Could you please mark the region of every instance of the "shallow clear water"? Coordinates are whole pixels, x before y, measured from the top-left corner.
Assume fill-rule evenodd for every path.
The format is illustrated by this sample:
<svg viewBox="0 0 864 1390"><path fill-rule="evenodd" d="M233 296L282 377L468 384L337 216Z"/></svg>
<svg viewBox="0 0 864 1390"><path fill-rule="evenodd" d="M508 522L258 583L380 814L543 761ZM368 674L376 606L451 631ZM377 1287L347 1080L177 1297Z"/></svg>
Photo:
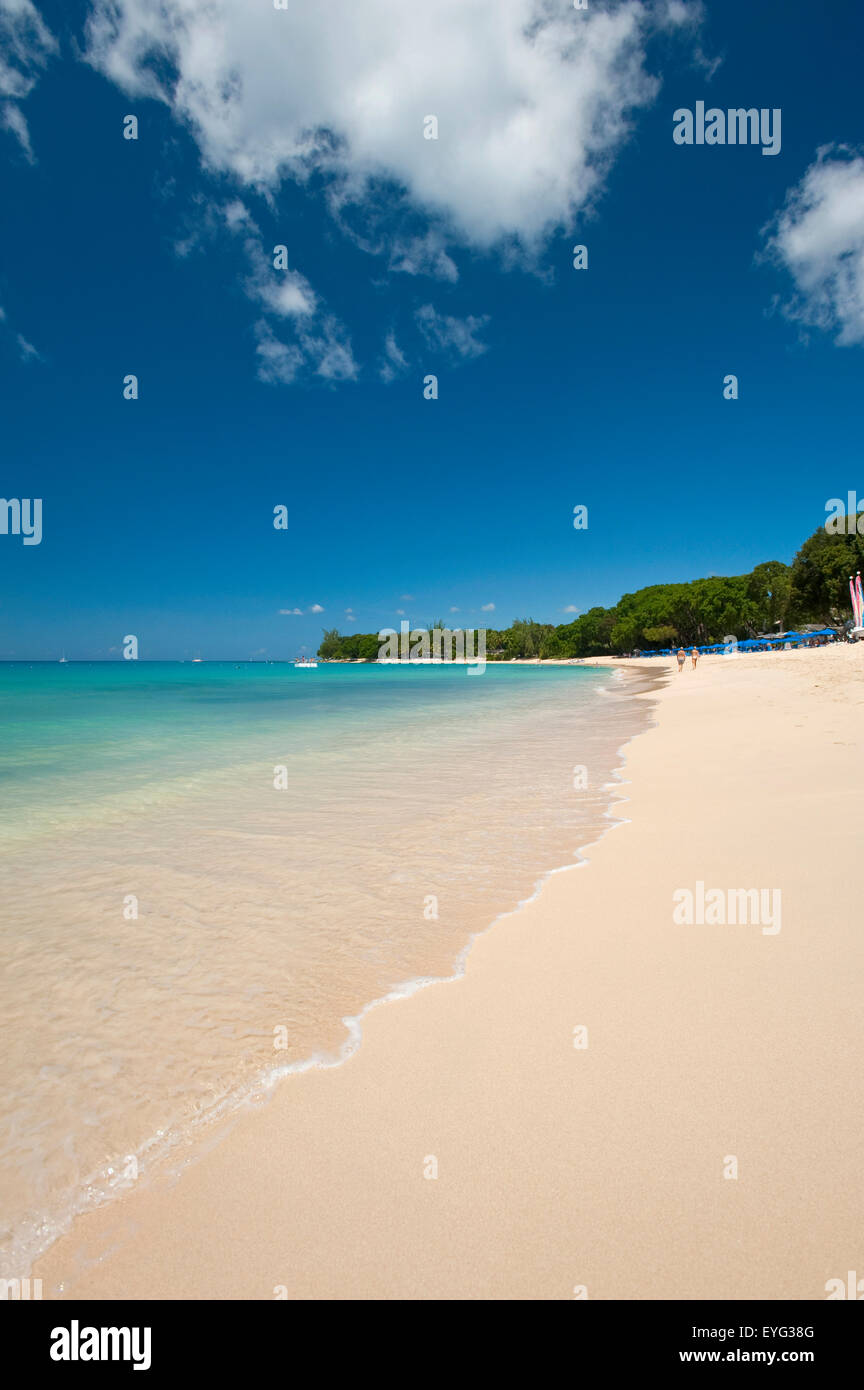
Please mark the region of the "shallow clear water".
<svg viewBox="0 0 864 1390"><path fill-rule="evenodd" d="M355 1019L369 1003L416 979L449 976L471 936L530 894L542 874L567 863L602 829L618 749L649 717L604 670L492 666L476 677L457 667L327 666L300 672L289 666L131 663L0 665L0 1081L0 1239L7 1250L0 1273L17 1276L74 1212L120 1187L167 1149L186 1144L199 1125L279 1069L313 1058L336 1059L357 1035ZM573 784L578 766L586 768L587 788Z"/></svg>

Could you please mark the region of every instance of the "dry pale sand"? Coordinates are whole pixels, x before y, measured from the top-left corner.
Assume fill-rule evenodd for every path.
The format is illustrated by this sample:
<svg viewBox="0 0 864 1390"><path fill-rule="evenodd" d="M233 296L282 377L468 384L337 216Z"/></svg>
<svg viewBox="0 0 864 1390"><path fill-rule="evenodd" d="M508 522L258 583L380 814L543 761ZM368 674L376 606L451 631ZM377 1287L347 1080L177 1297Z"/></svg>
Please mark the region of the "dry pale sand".
<svg viewBox="0 0 864 1390"><path fill-rule="evenodd" d="M673 674L657 698L657 725L628 746L619 813L628 819L589 850L586 866L550 877L537 899L475 942L465 976L376 1009L365 1020L363 1045L343 1067L290 1078L172 1183L166 1177L83 1219L38 1264L47 1295L150 1298L265 1298L282 1285L290 1298L570 1299L581 1285L590 1299L825 1298L825 1281L864 1268L864 1120L861 1107L863 936L864 647L860 647L703 661L697 673ZM757 925L675 925L671 894L699 880L711 887L782 889L782 930L769 936ZM588 1049L573 1046L578 1026L588 1027ZM723 1178L730 1155L737 1159L738 1179Z"/></svg>

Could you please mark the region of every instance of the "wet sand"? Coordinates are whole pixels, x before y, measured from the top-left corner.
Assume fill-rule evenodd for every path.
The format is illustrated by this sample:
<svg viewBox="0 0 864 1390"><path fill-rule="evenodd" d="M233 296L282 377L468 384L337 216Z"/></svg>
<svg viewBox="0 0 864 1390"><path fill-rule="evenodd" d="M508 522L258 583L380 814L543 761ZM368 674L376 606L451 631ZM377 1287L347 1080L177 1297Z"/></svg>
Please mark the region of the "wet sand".
<svg viewBox="0 0 864 1390"><path fill-rule="evenodd" d="M344 1065L288 1078L177 1178L164 1177L79 1220L36 1266L46 1297L388 1299L826 1298L825 1283L864 1263L861 983L864 965L860 875L864 792L864 645L793 653L706 659L680 676L666 662L667 685L638 698L657 702L656 725L629 744L616 812L622 821L589 850L583 866L551 875L537 897L475 940L464 976L375 1009L364 1020L362 1045ZM673 920L675 892L707 888L781 890L782 929L768 933L760 923L683 925Z"/></svg>

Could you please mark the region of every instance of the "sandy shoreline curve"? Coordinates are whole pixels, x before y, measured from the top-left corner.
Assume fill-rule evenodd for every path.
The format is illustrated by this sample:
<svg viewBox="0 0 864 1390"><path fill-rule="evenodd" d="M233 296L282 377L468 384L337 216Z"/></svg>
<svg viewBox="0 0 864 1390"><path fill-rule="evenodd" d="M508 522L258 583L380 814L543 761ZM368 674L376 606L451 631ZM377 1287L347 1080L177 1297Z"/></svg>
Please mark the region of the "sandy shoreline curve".
<svg viewBox="0 0 864 1390"><path fill-rule="evenodd" d="M864 1266L862 1244L861 989L864 946L859 877L864 776L864 647L839 647L705 660L679 677L665 660L647 668L669 682L635 697L656 702L656 724L628 745L618 802L623 825L587 849L585 865L550 876L537 896L475 940L463 976L373 1011L364 1019L362 1046L340 1068L307 1071L278 1085L267 1105L245 1113L177 1179L165 1177L79 1219L34 1267L47 1298L558 1299L825 1298L825 1282ZM722 890L780 891L783 925L677 923L673 895L701 884Z"/></svg>

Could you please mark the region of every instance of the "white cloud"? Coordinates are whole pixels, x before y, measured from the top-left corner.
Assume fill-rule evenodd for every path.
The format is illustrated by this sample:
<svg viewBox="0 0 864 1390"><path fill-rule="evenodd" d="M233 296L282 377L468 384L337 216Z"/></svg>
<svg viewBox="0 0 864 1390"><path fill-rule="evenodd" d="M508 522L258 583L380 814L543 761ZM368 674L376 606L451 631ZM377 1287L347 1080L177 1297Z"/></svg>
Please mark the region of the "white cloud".
<svg viewBox="0 0 864 1390"><path fill-rule="evenodd" d="M22 362L28 362L34 360L43 360L40 352L19 332L15 332L14 337L19 357ZM0 324L6 324L11 331L12 326L4 309L0 305ZM0 0L1 6L6 0Z"/></svg>
<svg viewBox="0 0 864 1390"><path fill-rule="evenodd" d="M435 229L431 229L424 234L406 237L394 236L390 249L389 268L394 271L416 275L422 274L453 283L459 279L457 266L445 249L441 232Z"/></svg>
<svg viewBox="0 0 864 1390"><path fill-rule="evenodd" d="M221 211L227 226L234 232L242 229L258 234L258 228L244 203L239 199L234 199L223 207Z"/></svg>
<svg viewBox="0 0 864 1390"><path fill-rule="evenodd" d="M316 603L317 604L313 604L309 610L310 613L318 614L324 612L325 610L322 606Z"/></svg>
<svg viewBox="0 0 864 1390"><path fill-rule="evenodd" d="M561 610L565 613L571 613L578 614L580 610L577 606L571 604L566 606Z"/></svg>
<svg viewBox="0 0 864 1390"><path fill-rule="evenodd" d="M317 375L331 381L356 379L359 374L359 367L353 356L350 340L344 327L334 316L329 315L320 321L316 321L309 329L302 328L298 330L298 337L303 353Z"/></svg>
<svg viewBox="0 0 864 1390"><path fill-rule="evenodd" d="M328 209L340 231L370 256L386 257L390 272L429 277L453 283L459 280L457 264L447 250L447 233L442 225L427 226L425 231L417 231L418 222L428 220L429 213L419 214L389 188L385 196L378 197L372 189L366 202L348 203L343 192L331 183L328 200Z"/></svg>
<svg viewBox="0 0 864 1390"><path fill-rule="evenodd" d="M279 270L275 269L271 260L266 258L259 242L250 237L245 241L245 249L252 269L244 284L249 297L261 303L267 311L278 317L299 318L308 318L315 314L318 304L316 296L307 279L298 271L289 269Z"/></svg>
<svg viewBox="0 0 864 1390"><path fill-rule="evenodd" d="M236 235L245 234L260 236L260 231L248 209L241 199L236 198L224 203L211 201L200 191L191 195L184 219L186 234L174 243L175 252L182 257L188 256L193 250L204 249L207 241L226 230Z"/></svg>
<svg viewBox="0 0 864 1390"><path fill-rule="evenodd" d="M285 177L306 184L313 174L324 176L332 209L340 212L375 201L417 213L442 234L428 241L424 228L389 246L394 268L454 277L443 238L486 249L511 238L530 250L596 198L639 109L653 102L660 84L646 69L644 45L657 28L682 29L695 7L633 0L576 12L570 0L441 0L432 5L395 0L328 0L327 4L292 4L286 11L232 0L96 0L87 31L87 58L128 93L162 98L194 133L207 168L271 194ZM423 120L430 113L439 119L439 140L423 139ZM164 75L176 67L176 83Z"/></svg>
<svg viewBox="0 0 864 1390"><path fill-rule="evenodd" d="M406 593L399 596L403 601L412 602L414 601L414 595Z"/></svg>
<svg viewBox="0 0 864 1390"><path fill-rule="evenodd" d="M455 606L451 606L449 610L452 613L457 613L460 611L459 607Z"/></svg>
<svg viewBox="0 0 864 1390"><path fill-rule="evenodd" d="M291 384L305 371L327 380L354 380L359 373L346 328L330 313L305 276L295 268L276 269L272 249L265 252L258 227L244 202L239 197L221 205L206 204L200 197L196 199L189 234L176 244L177 253L184 257L220 230L228 229L232 234L243 237L243 250L249 270L242 283L248 297L262 308L263 315L254 326L259 379L269 383ZM278 337L271 319L281 324Z"/></svg>
<svg viewBox="0 0 864 1390"><path fill-rule="evenodd" d="M440 314L430 303L418 309L415 314L415 319L429 345L439 351L453 350L460 358L472 358L483 354L488 348L474 336L489 322L486 316L477 317L469 316L464 319Z"/></svg>
<svg viewBox="0 0 864 1390"><path fill-rule="evenodd" d="M864 344L864 158L841 147L827 147L819 151L815 162L808 168L801 182L789 191L784 208L767 231L767 254L788 271L794 281L795 295L782 307L790 318L835 334L838 345Z"/></svg>
<svg viewBox="0 0 864 1390"><path fill-rule="evenodd" d="M401 617L405 617L405 610L401 609L395 610L396 615Z"/></svg>
<svg viewBox="0 0 864 1390"><path fill-rule="evenodd" d="M49 60L59 50L56 41L30 0L0 0L0 109L0 124L17 138L28 161L32 163L34 159L27 123L18 103L29 96Z"/></svg>
<svg viewBox="0 0 864 1390"><path fill-rule="evenodd" d="M331 381L356 379L359 373L345 329L335 318L328 316L308 329L297 327L297 340L287 343L277 338L266 319L255 324L256 350L259 360L258 375L261 380L270 383L290 384L307 368L323 379Z"/></svg>
<svg viewBox="0 0 864 1390"><path fill-rule="evenodd" d="M184 258L225 232L242 239L243 253L248 268L242 282L246 295L260 308L262 315L253 326L259 378L268 383L289 384L308 373L326 380L354 380L359 373L347 330L331 312L305 276L295 268L276 269L274 247L265 247L261 232L246 204L238 197L222 203L209 202L199 193L194 196L190 213L186 216L184 234L175 244L176 253Z"/></svg>
<svg viewBox="0 0 864 1390"><path fill-rule="evenodd" d="M704 20L704 6L700 0L665 0L665 23L668 28L675 29L688 30L692 45L692 63L703 72L710 81L723 62L721 57L707 57L698 41L698 32Z"/></svg>
<svg viewBox="0 0 864 1390"><path fill-rule="evenodd" d="M258 375L261 380L273 384L290 384L296 379L304 363L303 354L296 345L287 345L276 338L268 323L262 319L255 326L255 334L257 342L256 351L259 358Z"/></svg>
<svg viewBox="0 0 864 1390"><path fill-rule="evenodd" d="M24 153L28 163L36 163L26 119L18 106L10 102L5 102L0 109L0 123L2 127L16 137Z"/></svg>
<svg viewBox="0 0 864 1390"><path fill-rule="evenodd" d="M41 360L41 355L35 347L24 338L19 332L16 336L16 343L18 347L20 356L22 361L29 361L33 359Z"/></svg>
<svg viewBox="0 0 864 1390"><path fill-rule="evenodd" d="M679 31L691 52L697 41L701 7L695 0L617 0L576 12L570 0L398 0L336 0L277 9L267 0L94 0L84 42L86 59L132 99L144 96L163 101L197 142L205 172L236 190L220 210L223 228L244 236L251 269L244 286L262 315L254 327L259 378L269 383L291 383L309 374L329 382L355 380L360 374L348 332L299 269L274 273L239 188L261 196L273 211L283 185L294 182L320 196L339 230L395 272L456 282L458 249L495 251L505 268L520 260L534 265L547 240L592 207L603 191L609 170L641 110L655 101L660 81L646 69L646 46L657 31ZM425 304L416 320L429 346L469 360L487 351L477 335L487 319L450 317ZM408 360L391 333L375 369L385 382L407 370ZM438 140L424 139L424 120L433 113L439 122ZM198 243L195 232L176 247L185 256ZM27 6L30 0L0 0L0 5Z"/></svg>
<svg viewBox="0 0 864 1390"><path fill-rule="evenodd" d="M279 610L279 615L286 616L302 616L302 610L298 608L286 609Z"/></svg>
<svg viewBox="0 0 864 1390"><path fill-rule="evenodd" d="M481 606L481 611L486 612L490 612L495 610L495 602L491 602Z"/></svg>
<svg viewBox="0 0 864 1390"><path fill-rule="evenodd" d="M386 382L391 381L397 377L402 375L408 370L409 364L407 357L399 347L392 331L386 335L384 350L379 367L379 376Z"/></svg>

